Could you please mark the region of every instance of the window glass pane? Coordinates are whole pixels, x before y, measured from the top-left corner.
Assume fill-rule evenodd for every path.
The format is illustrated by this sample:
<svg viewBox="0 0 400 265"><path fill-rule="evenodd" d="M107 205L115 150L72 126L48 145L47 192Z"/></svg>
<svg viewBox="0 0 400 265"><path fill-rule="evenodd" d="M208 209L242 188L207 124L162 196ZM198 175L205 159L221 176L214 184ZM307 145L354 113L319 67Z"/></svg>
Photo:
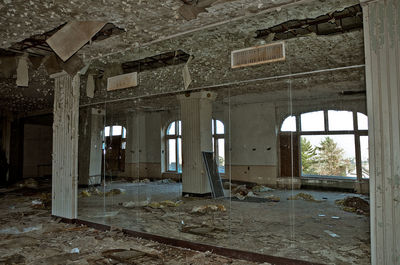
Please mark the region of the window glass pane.
<svg viewBox="0 0 400 265"><path fill-rule="evenodd" d="M167 130L167 135L175 135L175 126L176 122L172 122L172 124L171 122Z"/></svg>
<svg viewBox="0 0 400 265"><path fill-rule="evenodd" d="M339 176L351 178L356 178L356 171L355 148L354 135L313 135L309 136L301 136L301 160L302 176Z"/></svg>
<svg viewBox="0 0 400 265"><path fill-rule="evenodd" d="M112 126L112 134L113 136L117 136L122 135L122 126Z"/></svg>
<svg viewBox="0 0 400 265"><path fill-rule="evenodd" d="M214 127L215 123L215 121L216 120L212 119L212 133L214 136L215 132L215 125Z"/></svg>
<svg viewBox="0 0 400 265"><path fill-rule="evenodd" d="M178 121L178 135L182 135L182 130L181 121Z"/></svg>
<svg viewBox="0 0 400 265"><path fill-rule="evenodd" d="M368 136L360 136L360 142L361 158L362 176L362 178L369 179L369 153Z"/></svg>
<svg viewBox="0 0 400 265"><path fill-rule="evenodd" d="M126 138L126 130L123 126L122 131L122 138Z"/></svg>
<svg viewBox="0 0 400 265"><path fill-rule="evenodd" d="M122 142L121 145L121 149L126 149L126 142Z"/></svg>
<svg viewBox="0 0 400 265"><path fill-rule="evenodd" d="M178 166L178 172L181 173L182 171L182 143L181 138L178 138L178 157L179 161Z"/></svg>
<svg viewBox="0 0 400 265"><path fill-rule="evenodd" d="M354 128L353 123L354 125L353 117L353 113L350 111L341 111L329 110L328 113L328 118L329 130L334 131L342 130L346 131L354 130Z"/></svg>
<svg viewBox="0 0 400 265"><path fill-rule="evenodd" d="M223 139L218 139L218 155L217 159L218 167L218 171L221 173L225 173L225 140Z"/></svg>
<svg viewBox="0 0 400 265"><path fill-rule="evenodd" d="M104 132L105 130L105 137L111 136L110 135L110 126L106 126L108 127L105 127Z"/></svg>
<svg viewBox="0 0 400 265"><path fill-rule="evenodd" d="M302 114L301 117L301 130L304 131L324 131L325 126L324 125L324 112L322 111L315 111L317 112L313 112Z"/></svg>
<svg viewBox="0 0 400 265"><path fill-rule="evenodd" d="M368 119L367 115L366 115L362 113L357 113L358 125L358 130L368 130Z"/></svg>
<svg viewBox="0 0 400 265"><path fill-rule="evenodd" d="M216 123L216 133L219 134L224 134L224 124L219 120L217 120Z"/></svg>
<svg viewBox="0 0 400 265"><path fill-rule="evenodd" d="M282 124L281 131L286 132L295 132L296 130L296 117L294 116L290 116L286 118Z"/></svg>
<svg viewBox="0 0 400 265"><path fill-rule="evenodd" d="M169 171L176 171L176 139L169 139L168 142L168 156L167 167Z"/></svg>

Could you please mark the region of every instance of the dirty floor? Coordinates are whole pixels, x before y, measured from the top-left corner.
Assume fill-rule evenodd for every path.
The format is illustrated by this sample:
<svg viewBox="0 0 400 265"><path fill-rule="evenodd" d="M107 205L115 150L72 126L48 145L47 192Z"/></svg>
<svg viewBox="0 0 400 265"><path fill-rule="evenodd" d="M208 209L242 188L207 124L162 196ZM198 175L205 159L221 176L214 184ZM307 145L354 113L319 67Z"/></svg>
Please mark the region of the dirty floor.
<svg viewBox="0 0 400 265"><path fill-rule="evenodd" d="M31 189L23 192L16 189L10 192L2 190L0 194L0 264L28 264L33 265L44 264L48 265L69 264L91 264L95 265L106 264L168 264L172 265L181 264L232 264L241 265L256 264L246 261L235 260L207 253L202 253L184 249L176 248L149 241L126 236L118 230L105 232L82 226L71 225L62 223L51 217L50 209L37 202L44 199L43 191L37 192Z"/></svg>
<svg viewBox="0 0 400 265"><path fill-rule="evenodd" d="M346 211L335 201L354 196L361 197L353 193L301 190L270 190L258 193L256 198L247 197L243 200L236 198L215 199L203 198L181 197L181 183L122 183L114 182L108 184L100 194L91 193L89 197L81 194L79 200L79 218L97 223L191 241L278 256L326 264L344 265L351 264L370 264L370 247L369 216L356 212ZM300 196L295 196L300 193L313 196L314 200L306 200ZM121 193L109 192L120 188ZM270 200L277 197L279 201ZM294 200L287 199L294 196ZM159 204L164 201L164 206ZM213 207L203 208L208 205Z"/></svg>

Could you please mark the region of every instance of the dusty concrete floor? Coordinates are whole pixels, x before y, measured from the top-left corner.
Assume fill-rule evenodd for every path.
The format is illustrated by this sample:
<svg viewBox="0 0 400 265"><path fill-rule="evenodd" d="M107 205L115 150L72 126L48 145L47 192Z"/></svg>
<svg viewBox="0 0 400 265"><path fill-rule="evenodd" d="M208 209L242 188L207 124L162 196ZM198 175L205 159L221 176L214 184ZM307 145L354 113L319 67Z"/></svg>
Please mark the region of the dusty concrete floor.
<svg viewBox="0 0 400 265"><path fill-rule="evenodd" d="M149 241L126 236L118 230L106 232L99 231L83 226L70 225L62 223L50 216L50 209L40 207L35 209L32 205L32 201L40 199L45 190L40 191L33 189L8 191L0 188L0 264L28 264L32 265L47 264L55 265L62 264L158 264L168 264L172 265L179 264L235 264L239 265L256 264L246 261L235 260L207 253L203 253L172 247ZM79 253L71 253L75 248L79 248Z"/></svg>
<svg viewBox="0 0 400 265"><path fill-rule="evenodd" d="M296 191L275 190L261 193L260 197L272 195L280 197L280 202L268 202L262 199L258 202L236 201L225 199L186 198L181 196L181 185L177 183L166 184L154 183L121 183L115 182L108 185L105 191L118 188L122 188L124 193L110 196L96 195L79 198L79 218L99 223L181 239L284 257L329 264L370 264L370 249L369 216L343 211L334 201L349 196L360 196L353 193L294 190ZM123 203L130 202L143 204L145 200L153 202L159 202L163 200L182 201L183 203L176 207L153 208L149 207L124 207ZM192 213L193 207L212 204L224 205L227 211L208 211L204 213ZM291 195L295 195L300 192L305 192L313 195L318 202L299 200L287 200ZM328 233L334 233L338 237L333 237Z"/></svg>

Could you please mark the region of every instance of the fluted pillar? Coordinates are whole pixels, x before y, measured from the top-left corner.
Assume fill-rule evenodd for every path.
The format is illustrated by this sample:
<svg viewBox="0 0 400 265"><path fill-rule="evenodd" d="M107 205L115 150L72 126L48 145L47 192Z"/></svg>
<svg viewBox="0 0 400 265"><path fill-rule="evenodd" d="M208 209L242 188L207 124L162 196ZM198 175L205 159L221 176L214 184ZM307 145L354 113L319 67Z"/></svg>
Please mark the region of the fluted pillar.
<svg viewBox="0 0 400 265"><path fill-rule="evenodd" d="M371 219L371 252L372 264L382 265L386 264L400 264L400 0L381 0L379 1L361 1L363 5L366 70L367 100L369 123L370 177Z"/></svg>
<svg viewBox="0 0 400 265"><path fill-rule="evenodd" d="M64 72L50 76L55 79L54 100L53 144L52 179L52 215L72 219L77 218L77 194L78 172L78 137L79 115L79 76L77 75L73 78Z"/></svg>
<svg viewBox="0 0 400 265"><path fill-rule="evenodd" d="M182 95L177 96L179 97L181 109L182 133L182 158L183 162L182 171L182 193L201 194L206 194L211 192L208 177L205 170L202 155L202 151L212 151L212 103L216 97L215 93L205 91Z"/></svg>

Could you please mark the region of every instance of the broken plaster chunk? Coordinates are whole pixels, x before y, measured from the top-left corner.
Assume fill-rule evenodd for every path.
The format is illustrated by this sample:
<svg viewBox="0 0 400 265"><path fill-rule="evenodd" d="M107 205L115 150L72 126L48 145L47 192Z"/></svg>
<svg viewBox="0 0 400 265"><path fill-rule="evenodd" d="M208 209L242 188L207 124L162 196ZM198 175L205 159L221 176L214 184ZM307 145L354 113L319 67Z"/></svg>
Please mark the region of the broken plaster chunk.
<svg viewBox="0 0 400 265"><path fill-rule="evenodd" d="M184 89L187 90L189 86L192 81L188 66L186 63L182 70L184 85Z"/></svg>
<svg viewBox="0 0 400 265"><path fill-rule="evenodd" d="M324 232L328 234L332 237L335 238L339 238L340 236L335 233L332 232L328 230L324 230Z"/></svg>
<svg viewBox="0 0 400 265"><path fill-rule="evenodd" d="M224 212L226 211L226 207L224 205L220 204L216 205L210 205L196 206L192 209L192 213L204 213L212 211L219 211Z"/></svg>
<svg viewBox="0 0 400 265"><path fill-rule="evenodd" d="M17 72L17 76L16 85L19 86L24 87L28 87L29 81L29 72L28 57L26 56L21 56L18 61Z"/></svg>

